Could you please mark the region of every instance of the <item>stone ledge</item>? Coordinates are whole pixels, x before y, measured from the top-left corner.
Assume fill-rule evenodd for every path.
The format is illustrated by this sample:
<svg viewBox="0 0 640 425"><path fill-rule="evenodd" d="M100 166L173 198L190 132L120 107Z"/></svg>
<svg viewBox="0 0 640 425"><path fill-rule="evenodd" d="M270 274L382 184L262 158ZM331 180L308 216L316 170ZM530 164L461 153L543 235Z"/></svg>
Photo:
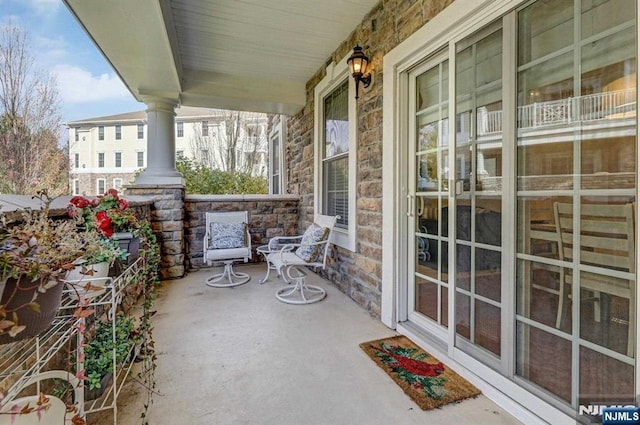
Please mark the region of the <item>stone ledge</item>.
<svg viewBox="0 0 640 425"><path fill-rule="evenodd" d="M244 195L207 195L189 194L185 196L185 202L227 202L250 201L264 201L268 202L279 201L298 201L300 196L296 195L285 194L281 195L252 194Z"/></svg>

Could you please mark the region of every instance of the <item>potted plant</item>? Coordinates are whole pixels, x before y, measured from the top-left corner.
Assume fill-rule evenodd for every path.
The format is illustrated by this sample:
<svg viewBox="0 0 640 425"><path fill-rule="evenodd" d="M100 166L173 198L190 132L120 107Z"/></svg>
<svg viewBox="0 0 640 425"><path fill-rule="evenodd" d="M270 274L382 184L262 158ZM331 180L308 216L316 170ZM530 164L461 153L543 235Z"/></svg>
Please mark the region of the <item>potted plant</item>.
<svg viewBox="0 0 640 425"><path fill-rule="evenodd" d="M68 270L74 267L73 262L83 255L90 247L90 243L77 230L78 220L55 220L49 217L49 208L51 200L45 193L40 193L39 199L43 202L44 208L38 211L28 210L23 213L23 221L11 226L3 221L0 227L0 345L37 335L49 327L59 308L62 294L63 282Z"/></svg>
<svg viewBox="0 0 640 425"><path fill-rule="evenodd" d="M117 260L125 261L128 253L120 247L120 245L115 240L101 236L93 228L84 233L87 249L82 257L73 262L75 267L67 272L65 279L66 283L74 289L70 294L72 298L76 299L80 297L85 299L95 297L105 292L110 269Z"/></svg>
<svg viewBox="0 0 640 425"><path fill-rule="evenodd" d="M94 228L100 233L107 237L117 240L121 247L129 252L127 264L132 264L138 257L138 252L140 241L139 229L140 223L134 212L130 209L127 201L119 195L118 191L110 188L106 193L91 200L81 196L70 198L69 213L72 217L79 214L84 218L87 228Z"/></svg>
<svg viewBox="0 0 640 425"><path fill-rule="evenodd" d="M123 365L133 352L133 348L136 341L132 336L134 329L133 319L118 314L115 323L115 336L112 322L98 322L94 337L84 347L84 367L87 390L85 394L85 400L91 400L100 397L108 385L114 373L114 353L116 365Z"/></svg>

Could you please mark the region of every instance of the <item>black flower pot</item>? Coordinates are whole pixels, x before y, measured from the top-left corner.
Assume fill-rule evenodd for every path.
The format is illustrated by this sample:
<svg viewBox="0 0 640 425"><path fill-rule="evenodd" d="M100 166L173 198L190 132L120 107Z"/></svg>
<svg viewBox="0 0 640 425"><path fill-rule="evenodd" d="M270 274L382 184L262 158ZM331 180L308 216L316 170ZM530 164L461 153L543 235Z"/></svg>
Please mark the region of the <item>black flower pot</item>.
<svg viewBox="0 0 640 425"><path fill-rule="evenodd" d="M127 258L127 265L131 265L138 259L139 255L140 238L136 236L130 232L119 232L112 235L112 239L117 240L119 244L120 248L128 252L129 254Z"/></svg>
<svg viewBox="0 0 640 425"><path fill-rule="evenodd" d="M94 400L102 396L110 384L113 374L112 372L108 372L106 375L101 378L100 383L100 387L92 389L88 389L85 382L85 401Z"/></svg>
<svg viewBox="0 0 640 425"><path fill-rule="evenodd" d="M17 308L16 313L18 320L18 324L27 327L13 338L7 333L0 334L0 344L5 344L33 337L38 335L49 328L59 309L61 301L64 284L59 282L44 292L39 291L39 281L34 282L25 276L18 279L8 278L0 299L0 304L5 305L5 310L10 311ZM35 311L26 304L33 301L39 305L40 312ZM10 320L13 314L10 312L7 317Z"/></svg>

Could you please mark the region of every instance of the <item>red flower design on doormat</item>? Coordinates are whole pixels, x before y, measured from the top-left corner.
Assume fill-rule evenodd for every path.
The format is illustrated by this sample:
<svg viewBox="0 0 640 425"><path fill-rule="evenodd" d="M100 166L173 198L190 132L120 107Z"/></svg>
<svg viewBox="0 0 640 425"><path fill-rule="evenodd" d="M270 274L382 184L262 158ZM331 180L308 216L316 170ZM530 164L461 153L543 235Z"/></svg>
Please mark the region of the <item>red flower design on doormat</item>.
<svg viewBox="0 0 640 425"><path fill-rule="evenodd" d="M424 410L431 409L479 395L479 390L435 357L422 349L405 336L397 335L390 337L361 343L360 346L369 357L388 374L417 405Z"/></svg>
<svg viewBox="0 0 640 425"><path fill-rule="evenodd" d="M374 350L378 358L395 373L398 378L417 389L423 390L426 395L437 400L448 394L444 386L448 380L442 375L445 371L445 367L442 362L430 363L424 361L431 356L414 348L406 348L395 345L388 345L381 341L378 345L371 344L370 348Z"/></svg>

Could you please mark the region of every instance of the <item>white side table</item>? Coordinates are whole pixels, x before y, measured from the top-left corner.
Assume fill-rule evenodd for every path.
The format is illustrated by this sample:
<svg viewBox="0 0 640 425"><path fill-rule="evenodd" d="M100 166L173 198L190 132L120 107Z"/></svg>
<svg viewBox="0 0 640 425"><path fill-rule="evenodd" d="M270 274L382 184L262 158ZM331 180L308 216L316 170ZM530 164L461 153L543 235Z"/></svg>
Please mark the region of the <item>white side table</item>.
<svg viewBox="0 0 640 425"><path fill-rule="evenodd" d="M270 249L269 245L261 245L255 250L259 253L262 254L267 264L267 269L266 274L263 279L260 280L259 283L262 284L266 282L269 277L270 271L275 269L277 273L276 267L269 261L268 255L272 252Z"/></svg>

